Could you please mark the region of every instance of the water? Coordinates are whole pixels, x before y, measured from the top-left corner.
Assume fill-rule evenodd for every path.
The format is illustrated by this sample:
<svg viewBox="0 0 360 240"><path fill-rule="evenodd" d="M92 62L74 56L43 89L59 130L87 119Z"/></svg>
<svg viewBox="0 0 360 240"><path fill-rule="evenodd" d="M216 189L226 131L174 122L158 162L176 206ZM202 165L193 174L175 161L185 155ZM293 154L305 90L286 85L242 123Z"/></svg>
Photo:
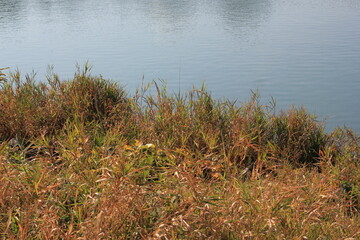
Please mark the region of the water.
<svg viewBox="0 0 360 240"><path fill-rule="evenodd" d="M131 92L141 85L142 77L146 81L161 79L166 81L170 90L175 92L188 90L194 85L199 87L203 81L216 98L238 99L242 101L249 99L250 91L258 89L265 103L272 95L277 101L277 107L285 109L291 105L303 106L319 116L319 120L327 119L327 130L346 125L360 132L360 0L354 0L175 0L0 0L0 67L18 68L24 73L37 72L39 80L43 79L48 65L55 65L55 71L64 79L70 78L74 73L76 63L83 64L87 60L94 66L93 71L122 84Z"/></svg>

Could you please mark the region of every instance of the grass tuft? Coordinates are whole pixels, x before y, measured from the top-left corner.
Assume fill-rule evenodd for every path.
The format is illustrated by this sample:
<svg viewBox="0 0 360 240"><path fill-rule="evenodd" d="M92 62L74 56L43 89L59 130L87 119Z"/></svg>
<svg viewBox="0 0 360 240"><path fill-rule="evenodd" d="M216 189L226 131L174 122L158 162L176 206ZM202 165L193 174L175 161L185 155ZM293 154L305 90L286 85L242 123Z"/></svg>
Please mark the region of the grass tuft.
<svg viewBox="0 0 360 240"><path fill-rule="evenodd" d="M131 96L121 87L99 76L92 76L90 67L87 63L82 69L78 68L72 79L64 81L50 70L45 82L38 81L35 74L22 76L18 70L6 75L0 70L0 236L4 239L356 239L360 237L359 226L360 177L359 166L359 135L347 128L339 128L326 134L322 123L303 108L293 108L279 112L274 111L274 103L269 106L261 105L258 93L252 93L250 100L241 104L225 100L215 100L204 86L182 95L172 95L167 92L166 86L154 82L144 87ZM148 90L156 88L155 95Z"/></svg>

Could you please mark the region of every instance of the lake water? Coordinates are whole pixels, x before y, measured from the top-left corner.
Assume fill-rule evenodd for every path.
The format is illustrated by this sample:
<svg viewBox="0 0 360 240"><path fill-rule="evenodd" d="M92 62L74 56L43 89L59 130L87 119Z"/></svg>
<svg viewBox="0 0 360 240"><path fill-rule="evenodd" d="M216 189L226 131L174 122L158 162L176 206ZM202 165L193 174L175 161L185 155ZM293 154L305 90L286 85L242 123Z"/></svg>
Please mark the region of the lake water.
<svg viewBox="0 0 360 240"><path fill-rule="evenodd" d="M203 81L215 97L243 101L249 99L250 91L258 89L265 103L272 96L276 99L278 108L286 108L292 105L304 106L312 112L317 114L320 120L326 119L328 131L344 124L360 132L360 0L175 0L0 0L0 67L19 68L22 73L36 72L39 80L43 80L48 65L55 65L55 71L64 79L70 78L74 73L76 63L83 64L88 60L94 67L93 73L100 73L105 77L126 85L130 93L140 86L143 78L145 82L161 79L166 81L170 90L175 92L188 90L194 85L199 87Z"/></svg>

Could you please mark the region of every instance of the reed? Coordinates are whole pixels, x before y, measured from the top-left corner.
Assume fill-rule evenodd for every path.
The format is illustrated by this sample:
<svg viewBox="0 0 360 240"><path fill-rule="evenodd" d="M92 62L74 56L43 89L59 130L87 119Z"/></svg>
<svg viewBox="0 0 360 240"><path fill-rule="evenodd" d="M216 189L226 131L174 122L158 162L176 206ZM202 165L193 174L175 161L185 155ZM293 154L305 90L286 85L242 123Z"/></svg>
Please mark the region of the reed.
<svg viewBox="0 0 360 240"><path fill-rule="evenodd" d="M241 104L225 100L215 100L204 86L182 95L169 95L164 84L152 83L131 96L121 87L99 76L91 76L91 67L87 64L81 69L77 69L73 79L64 81L51 71L46 82L37 81L35 75L26 75L24 80L18 71L7 75L0 73L0 234L3 239L282 239L355 239L359 237L359 203L360 197L359 136L345 127L326 134L322 123L302 108L293 108L277 113L272 105L261 105L258 93L253 93L250 100ZM148 91L151 84L156 90L155 95Z"/></svg>

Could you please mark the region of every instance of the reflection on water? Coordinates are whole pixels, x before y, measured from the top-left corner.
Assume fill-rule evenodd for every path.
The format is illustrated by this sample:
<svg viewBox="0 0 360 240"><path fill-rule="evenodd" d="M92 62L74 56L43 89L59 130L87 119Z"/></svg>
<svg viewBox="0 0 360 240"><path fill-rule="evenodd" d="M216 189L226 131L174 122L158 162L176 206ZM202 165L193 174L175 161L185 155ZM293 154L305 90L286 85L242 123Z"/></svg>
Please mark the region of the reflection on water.
<svg viewBox="0 0 360 240"><path fill-rule="evenodd" d="M225 28L235 33L243 32L243 28L252 28L257 26L261 24L268 16L271 12L271 1L267 0L250 1L248 0L226 0L224 1L217 1L216 4L217 5L216 10L221 17L221 19Z"/></svg>
<svg viewBox="0 0 360 240"><path fill-rule="evenodd" d="M173 1L160 0L156 1L148 1L138 2L138 7L139 9L145 17L145 18L150 20L152 25L156 31L170 32L182 30L186 29L191 27L191 21L197 10L196 1L191 1L185 0Z"/></svg>
<svg viewBox="0 0 360 240"><path fill-rule="evenodd" d="M5 0L0 0L0 28L1 32L0 33L4 33L4 30L11 29L15 29L19 27L17 26L24 24L24 20L22 17L24 10L27 6L27 2L20 0L9 1Z"/></svg>
<svg viewBox="0 0 360 240"><path fill-rule="evenodd" d="M94 71L123 84L131 91L140 85L143 74L146 81L159 78L167 81L170 89L177 91L179 87L184 91L204 81L215 97L245 100L250 95L250 89L259 89L266 100L272 95L277 99L279 108L285 108L292 104L303 105L318 114L322 118L328 118L328 125L330 129L337 125L347 124L360 132L360 110L357 103L360 102L360 28L356 27L360 21L360 5L358 0L317 0L200 0L196 1L184 0L171 1L167 0L60 0L0 0L0 67L18 68L24 72L37 71L39 76L44 76L48 64L53 64L60 75L67 78L73 75L74 67L77 62L81 64L88 60L94 65Z"/></svg>
<svg viewBox="0 0 360 240"><path fill-rule="evenodd" d="M13 23L15 28L22 28L19 24L35 16L40 17L47 23L53 20L57 20L63 22L71 22L74 24L92 18L105 18L110 16L127 21L132 18L136 18L144 24L153 25L156 30L167 32L192 28L197 16L208 12L215 18L221 21L222 28L235 32L242 31L242 27L254 27L270 13L271 5L271 0L265 0L254 1L244 0L206 0L198 1L180 0L176 1L160 0L137 1L125 0L121 1L105 0L101 2L93 0L40 0L36 1L16 0L11 1L5 0L0 0L0 22L3 26L3 29L10 28L3 25ZM129 16L130 13L137 16Z"/></svg>

